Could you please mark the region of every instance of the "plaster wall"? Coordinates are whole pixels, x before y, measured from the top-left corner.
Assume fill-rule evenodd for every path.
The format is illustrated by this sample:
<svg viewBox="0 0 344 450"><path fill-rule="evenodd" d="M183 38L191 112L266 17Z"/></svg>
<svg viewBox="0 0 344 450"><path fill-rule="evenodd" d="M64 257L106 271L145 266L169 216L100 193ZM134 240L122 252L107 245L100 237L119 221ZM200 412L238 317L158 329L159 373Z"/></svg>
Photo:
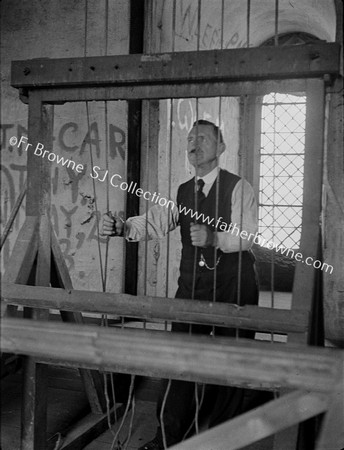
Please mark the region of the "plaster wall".
<svg viewBox="0 0 344 450"><path fill-rule="evenodd" d="M104 102L89 102L89 130L85 103L66 104L54 107L54 143L50 151L84 165L85 169L81 174L51 162L52 184L52 220L75 287L81 289L102 290L97 239L95 198L91 176L90 143L92 147L93 164L101 167L98 178L102 179L106 166L106 133L109 147L108 158L109 172L124 175L125 169L127 136L126 107L125 102L108 102L108 118L106 127ZM105 38L105 2L87 0L87 14L84 0L63 1L43 0L24 1L20 0L1 1L1 173L2 177L1 192L1 230L6 223L15 201L21 191L26 175L27 155L23 147L12 147L9 143L9 137L27 135L28 106L20 102L18 91L10 86L10 65L12 60L39 58L54 58L104 55L106 47ZM129 0L109 1L107 54L128 54L128 34ZM107 290L112 291L122 291L122 275L123 243L121 239L110 239ZM25 200L2 252L2 272L5 268L16 238L25 216ZM112 187L109 191L109 206L114 211L124 213L125 193ZM106 199L107 183L96 181L95 185L98 210L103 212L107 210ZM101 239L101 249L104 267L105 263L105 239Z"/></svg>

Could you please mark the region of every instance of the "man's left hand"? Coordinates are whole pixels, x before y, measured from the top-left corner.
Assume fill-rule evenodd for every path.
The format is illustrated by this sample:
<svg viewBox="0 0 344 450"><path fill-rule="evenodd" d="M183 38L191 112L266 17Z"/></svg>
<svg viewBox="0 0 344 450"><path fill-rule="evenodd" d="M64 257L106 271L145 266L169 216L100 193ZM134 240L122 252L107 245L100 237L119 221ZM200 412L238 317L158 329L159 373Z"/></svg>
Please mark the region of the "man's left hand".
<svg viewBox="0 0 344 450"><path fill-rule="evenodd" d="M202 247L214 246L214 234L206 225L200 224L191 223L190 226L190 233L192 244L193 246Z"/></svg>

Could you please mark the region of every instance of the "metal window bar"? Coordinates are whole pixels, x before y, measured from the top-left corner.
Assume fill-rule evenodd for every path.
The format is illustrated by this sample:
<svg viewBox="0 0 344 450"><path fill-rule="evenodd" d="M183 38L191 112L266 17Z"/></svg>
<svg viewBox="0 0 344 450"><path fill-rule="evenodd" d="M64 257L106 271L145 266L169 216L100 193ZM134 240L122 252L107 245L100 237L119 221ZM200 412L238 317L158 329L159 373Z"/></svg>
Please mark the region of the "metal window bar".
<svg viewBox="0 0 344 450"><path fill-rule="evenodd" d="M219 148L220 144L220 136L222 124L222 99L221 95L218 99L218 124L217 147L217 165L218 175L216 179L216 192L215 199L216 197L215 214L215 222L217 223L218 216L219 198L219 164L220 152ZM218 248L214 247L214 263L213 286L213 297L212 299L214 303L216 300L217 276L217 249ZM224 0L222 0L221 5L221 27L220 48L222 51L224 43L223 36L224 38L224 21L225 9ZM215 337L216 330L214 325L212 328L212 336ZM215 241L217 241L217 227L214 232L215 234Z"/></svg>
<svg viewBox="0 0 344 450"><path fill-rule="evenodd" d="M174 102L174 99L170 99L170 108L169 113L170 117L169 124L169 138L168 161L168 198L171 199L172 193L172 167L173 129ZM168 298L169 290L170 254L170 235L168 232L167 238L166 261L166 279L165 294ZM172 54L175 50L176 26L176 0L173 0L172 25L171 50ZM171 216L169 212L168 217L168 228L170 228L170 224ZM165 322L165 330L167 330L167 322Z"/></svg>

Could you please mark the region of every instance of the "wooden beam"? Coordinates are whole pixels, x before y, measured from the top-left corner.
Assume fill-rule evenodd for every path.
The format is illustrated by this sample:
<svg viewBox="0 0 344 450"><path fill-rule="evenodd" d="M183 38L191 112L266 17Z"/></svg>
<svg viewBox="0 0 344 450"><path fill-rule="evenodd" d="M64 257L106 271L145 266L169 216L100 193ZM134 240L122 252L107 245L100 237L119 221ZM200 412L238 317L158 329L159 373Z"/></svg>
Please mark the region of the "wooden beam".
<svg viewBox="0 0 344 450"><path fill-rule="evenodd" d="M202 382L211 384L238 385L250 387L250 383L264 387L272 383L277 388L284 387L306 389L322 392L331 392L336 386L340 389L344 351L300 346L287 347L283 344L270 344L247 340L238 340L227 338L188 335L163 332L86 326L8 318L3 320L2 326L1 345L4 352L32 355L44 362L98 369L117 372Z"/></svg>
<svg viewBox="0 0 344 450"><path fill-rule="evenodd" d="M61 450L70 450L83 449L88 444L108 429L108 417L113 424L115 419L114 407L109 412L109 416L106 414L98 415L100 414L90 414L82 419L72 428L63 437L62 445L58 448ZM125 405L116 405L116 417L120 419L123 414L125 409Z"/></svg>
<svg viewBox="0 0 344 450"><path fill-rule="evenodd" d="M147 86L118 86L69 88L45 88L40 90L42 96L47 103L52 103L88 101L147 99L186 98L251 95L264 95L272 92L280 92L284 93L297 92L304 92L306 88L306 83L305 79L293 79L284 80L269 80L240 82L240 81L228 83L227 82L185 83L166 85L159 83Z"/></svg>
<svg viewBox="0 0 344 450"><path fill-rule="evenodd" d="M51 225L51 250L54 263L56 270L56 274L58 278L58 282L61 288L69 291L73 290L73 286L72 281L70 277L69 271L64 258L55 232ZM78 316L75 316L77 322L83 323L82 317Z"/></svg>
<svg viewBox="0 0 344 450"><path fill-rule="evenodd" d="M242 132L246 134L246 138L245 145L243 149L245 157L244 177L247 179L254 189L255 197L259 199L259 172L260 164L261 128L262 104L263 96L247 95L244 98L240 114L241 119L240 122L240 127L242 127ZM277 92L273 90L269 92Z"/></svg>
<svg viewBox="0 0 344 450"><path fill-rule="evenodd" d="M128 105L127 124L128 130L127 137L127 177L128 183L135 182L140 186L141 158L141 138L142 116L142 100L129 100ZM137 292L138 268L138 243L134 243L125 241L125 251L124 274L125 272L124 289L124 293L135 295ZM125 208L127 217L138 216L139 212L140 201L139 197L131 195L127 195Z"/></svg>
<svg viewBox="0 0 344 450"><path fill-rule="evenodd" d="M306 109L305 152L304 175L304 184L302 218L302 230L300 248L300 252L303 256L303 261L296 264L293 289L292 302L292 310L301 309L311 311L314 294L316 274L316 269L311 265L305 263L306 258L312 258L311 262L317 260L320 225L320 220L322 196L323 158L324 134L324 101L325 97L324 84L321 80L307 80L308 87L306 91L307 98ZM300 336L291 336L289 340L300 342Z"/></svg>
<svg viewBox="0 0 344 450"><path fill-rule="evenodd" d="M19 195L12 210L9 218L6 224L3 232L1 236L0 249L1 250L11 230L11 228L16 217L23 200L27 190L27 183L26 180Z"/></svg>
<svg viewBox="0 0 344 450"><path fill-rule="evenodd" d="M37 254L38 244L37 234L39 223L37 216L28 216L19 232L9 261L3 278L3 282L23 284L27 282L35 259Z"/></svg>
<svg viewBox="0 0 344 450"><path fill-rule="evenodd" d="M79 371L81 376L92 412L96 414L102 414L106 409L106 403L103 388L103 382L100 373L92 370L80 369ZM56 235L53 229L51 229L51 248L53 259L53 263L56 270L60 286L65 288L67 291L73 289L71 278L59 245L57 239ZM79 312L64 311L60 310L61 316L63 321L68 322L82 324L84 323L82 314Z"/></svg>
<svg viewBox="0 0 344 450"><path fill-rule="evenodd" d="M38 244L35 283L42 286L50 286L51 253L50 234L50 213L51 191L50 162L41 158L36 158L31 148L28 152L28 173L27 182L28 186L26 206L27 215L37 216L39 224L37 235ZM23 364L24 368L23 373L23 403L21 421L21 450L33 450L46 447L47 431L47 379L46 366L39 363L31 356L25 356ZM44 105L38 91L29 94L28 142L35 146L39 143L46 148L52 148L53 120L53 105ZM50 312L43 309L32 309L26 312L34 319L48 319Z"/></svg>
<svg viewBox="0 0 344 450"><path fill-rule="evenodd" d="M262 406L222 424L172 447L171 450L237 450L272 435L281 430L288 427L299 423L323 412L327 410L329 402L329 395L310 392L303 392L297 391L267 403Z"/></svg>
<svg viewBox="0 0 344 450"><path fill-rule="evenodd" d="M311 329L311 320L314 313L312 306L315 294L316 280L317 273L315 268L305 263L305 258L311 257L314 262L317 258L319 245L320 227L320 221L322 198L323 159L325 111L324 106L325 95L324 84L323 80L307 80L306 92L306 117L305 142L304 184L302 218L302 230L300 248L300 252L303 256L302 262L297 262L295 270L292 299L292 310L295 311L299 309L309 311L310 324L308 328ZM290 429L284 430L274 437L274 450L288 450L297 446L298 432L297 426ZM310 343L310 333L302 335L291 332L288 336L288 343L294 343L305 344Z"/></svg>
<svg viewBox="0 0 344 450"><path fill-rule="evenodd" d="M34 154L34 150L38 144L43 145L45 149L52 150L53 108L49 105L44 105L39 92L35 91L30 94L29 105L29 126L28 141L31 145L27 151L27 169L28 173L27 182L26 214L30 216L46 215L49 211L50 203L50 174L51 162L44 158L38 157Z"/></svg>
<svg viewBox="0 0 344 450"><path fill-rule="evenodd" d="M36 363L35 359L27 355L24 360L23 392L23 396L21 414L21 450L33 450L46 448L47 440L47 401L48 383L47 368L45 364Z"/></svg>
<svg viewBox="0 0 344 450"><path fill-rule="evenodd" d="M202 51L201 54L197 51L156 54L143 54L80 58L38 59L12 62L11 85L17 88L36 88L53 86L57 87L66 86L71 87L134 84L151 84L158 83L171 84L183 82L227 81L225 82L238 81L287 78L301 78L320 77L326 74L339 75L340 59L340 45L335 43L319 43L296 46L248 48Z"/></svg>
<svg viewBox="0 0 344 450"><path fill-rule="evenodd" d="M179 299L138 295L140 296L117 293L107 293L91 291L71 290L16 285L4 283L1 295L5 303L39 308L56 309L67 311L79 311L93 313L111 314L144 319L157 319L187 323L207 324L224 327L235 327L260 331L271 331L283 333L292 332L304 333L307 331L308 313L300 310L296 311L266 308L252 305L240 306L234 304L216 303L198 300Z"/></svg>
<svg viewBox="0 0 344 450"><path fill-rule="evenodd" d="M323 420L320 435L316 445L316 450L322 450L326 449L341 450L344 448L344 390L342 389L337 391L335 390L330 397L329 405L329 410Z"/></svg>
<svg viewBox="0 0 344 450"><path fill-rule="evenodd" d="M51 234L50 217L45 214L40 216L38 234L38 241L37 264L36 269L35 284L38 286L50 286L51 262ZM47 316L45 310L44 313L42 312L48 319L48 314ZM50 182L50 175L49 180ZM49 202L50 204L50 197Z"/></svg>

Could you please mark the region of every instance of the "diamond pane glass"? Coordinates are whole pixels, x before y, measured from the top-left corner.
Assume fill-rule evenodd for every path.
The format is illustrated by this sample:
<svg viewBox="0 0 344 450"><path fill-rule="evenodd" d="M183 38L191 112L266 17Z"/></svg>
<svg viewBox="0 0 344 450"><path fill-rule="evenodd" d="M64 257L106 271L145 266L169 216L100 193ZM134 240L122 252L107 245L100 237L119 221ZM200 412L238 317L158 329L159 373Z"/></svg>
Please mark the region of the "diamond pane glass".
<svg viewBox="0 0 344 450"><path fill-rule="evenodd" d="M271 154L280 152L286 154L304 154L304 139L305 135L304 132L300 133L289 133L288 136L282 133L277 134L272 132L267 132L261 134L261 154Z"/></svg>
<svg viewBox="0 0 344 450"><path fill-rule="evenodd" d="M291 248L299 248L301 232L304 161L306 102L305 96L300 95L289 95L272 93L264 97L262 109L262 120L260 168L259 203L259 231L264 239L271 240L277 245L281 245Z"/></svg>

